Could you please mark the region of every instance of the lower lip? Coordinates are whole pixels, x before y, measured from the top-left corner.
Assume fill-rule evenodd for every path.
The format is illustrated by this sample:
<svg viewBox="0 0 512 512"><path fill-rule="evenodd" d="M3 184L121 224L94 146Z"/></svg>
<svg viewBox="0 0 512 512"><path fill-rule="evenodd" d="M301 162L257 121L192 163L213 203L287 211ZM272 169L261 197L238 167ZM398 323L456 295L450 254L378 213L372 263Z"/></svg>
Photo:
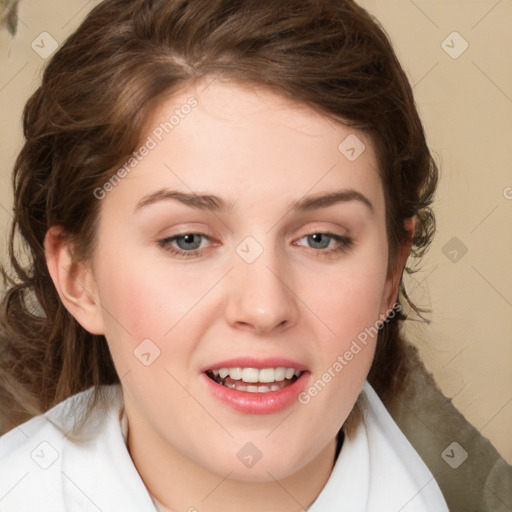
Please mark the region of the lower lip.
<svg viewBox="0 0 512 512"><path fill-rule="evenodd" d="M289 407L294 403L298 401L298 396L305 388L309 372L303 372L297 380L291 384L277 391L261 393L254 393L232 389L217 383L210 378L204 373L201 374L207 385L209 390L214 396L234 409L245 414L259 414L259 415L276 413Z"/></svg>

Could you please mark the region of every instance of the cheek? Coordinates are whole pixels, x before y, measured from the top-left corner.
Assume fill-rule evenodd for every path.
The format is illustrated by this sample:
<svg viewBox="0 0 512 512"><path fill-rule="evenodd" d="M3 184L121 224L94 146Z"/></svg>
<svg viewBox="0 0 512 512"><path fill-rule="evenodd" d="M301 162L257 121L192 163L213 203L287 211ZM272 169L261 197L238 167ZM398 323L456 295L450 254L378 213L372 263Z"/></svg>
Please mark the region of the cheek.
<svg viewBox="0 0 512 512"><path fill-rule="evenodd" d="M203 319L203 311L207 301L201 301L218 278L210 272L206 276L193 271L192 266L188 269L183 268L178 272L170 267L164 258L151 261L145 261L142 253L139 257L118 255L114 258L105 251L102 257L103 264L97 276L103 313L106 338L119 375L126 375L130 370L132 379L139 375L147 375L147 369L136 358L148 353L151 361L155 358L150 367L152 379L157 378L168 384L169 376L163 371L164 367L180 374L180 381L186 381L186 371L196 348L202 337L202 331L205 327ZM111 266L108 261L114 262Z"/></svg>
<svg viewBox="0 0 512 512"><path fill-rule="evenodd" d="M127 258L119 258L119 262L113 265L103 265L98 275L100 298L104 313L105 322L108 328L113 330L117 333L121 332L122 338L131 337L135 343L142 338L153 338L162 339L180 319L184 317L196 301L200 292L195 289L194 282L179 274L171 276L166 268L159 268L153 263L145 263L142 258L138 259L133 257ZM107 253L104 261L110 259Z"/></svg>
<svg viewBox="0 0 512 512"><path fill-rule="evenodd" d="M343 268L338 268L314 280L314 287L309 283L303 283L304 294L305 298L304 302L312 305L311 309L316 313L321 321L328 327L333 339L338 339L341 344L345 343L347 339L355 337L366 328L374 325L379 318L382 302L385 292L385 267L381 264L366 265L364 259L356 258Z"/></svg>
<svg viewBox="0 0 512 512"><path fill-rule="evenodd" d="M325 281L325 293L310 294L311 304L316 303L311 309L317 311L322 323L330 327L326 334L317 337L316 359L313 377L304 392L299 397L299 401L311 417L315 416L323 418L324 433L331 435L337 431L352 409L373 361L378 334L377 326L384 283L382 271L361 273L353 269L352 273L344 273Z"/></svg>
<svg viewBox="0 0 512 512"><path fill-rule="evenodd" d="M140 338L150 337L156 334L158 326L154 324L155 317L162 315L156 306L160 301L156 291L143 268L125 262L112 266L104 266L98 276L100 283L99 287L100 297L106 329L106 336L108 340L117 339L121 334L121 339L126 341L129 337L135 342ZM149 326L153 326L150 333Z"/></svg>

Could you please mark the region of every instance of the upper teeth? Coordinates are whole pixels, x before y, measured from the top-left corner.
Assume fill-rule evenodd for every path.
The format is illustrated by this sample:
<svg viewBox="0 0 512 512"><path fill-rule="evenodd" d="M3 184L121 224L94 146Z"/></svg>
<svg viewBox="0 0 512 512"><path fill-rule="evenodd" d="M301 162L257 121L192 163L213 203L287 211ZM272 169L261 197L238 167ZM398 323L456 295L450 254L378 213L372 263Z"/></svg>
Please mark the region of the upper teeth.
<svg viewBox="0 0 512 512"><path fill-rule="evenodd" d="M235 368L222 368L211 370L214 375L223 379L229 376L232 380L241 380L247 383L257 383L255 382L269 383L277 381L282 381L286 379L291 379L294 375L300 377L301 371L291 368L280 367L274 368L265 368L261 369L253 368L245 368L237 367Z"/></svg>

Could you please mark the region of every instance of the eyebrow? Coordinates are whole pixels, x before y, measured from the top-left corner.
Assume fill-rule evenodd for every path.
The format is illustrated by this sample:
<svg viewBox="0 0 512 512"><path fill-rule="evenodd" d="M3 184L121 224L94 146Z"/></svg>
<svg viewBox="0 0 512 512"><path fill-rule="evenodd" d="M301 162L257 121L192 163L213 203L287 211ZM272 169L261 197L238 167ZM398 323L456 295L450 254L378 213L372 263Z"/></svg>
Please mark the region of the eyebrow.
<svg viewBox="0 0 512 512"><path fill-rule="evenodd" d="M174 190L165 189L161 189L143 197L137 204L133 212L135 212L147 206L161 201L176 200L189 207L201 210L212 211L222 213L228 213L233 209L234 203L226 201L218 196L207 194L186 193ZM367 207L373 216L375 211L373 206L369 199L361 193L353 189L343 189L341 190L301 198L295 201L289 206L289 210L300 213L322 208L326 208L335 204L353 201L359 201Z"/></svg>

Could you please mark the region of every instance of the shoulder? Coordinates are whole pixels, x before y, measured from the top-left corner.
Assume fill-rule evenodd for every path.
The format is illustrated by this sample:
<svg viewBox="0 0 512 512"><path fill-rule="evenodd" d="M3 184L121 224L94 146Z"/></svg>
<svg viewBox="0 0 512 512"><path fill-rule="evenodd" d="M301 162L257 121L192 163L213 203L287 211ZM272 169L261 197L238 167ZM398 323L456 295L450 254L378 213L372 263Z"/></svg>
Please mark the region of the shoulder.
<svg viewBox="0 0 512 512"><path fill-rule="evenodd" d="M421 457L393 419L371 385L366 381L363 387L361 395L361 404L363 411L364 421L359 430L359 441L364 440L365 451L368 455L370 487L368 506L374 504L376 511L383 502L389 502L389 509L398 509L403 510L447 512L448 508L442 493L436 480ZM389 494L389 489L394 489L394 493Z"/></svg>
<svg viewBox="0 0 512 512"><path fill-rule="evenodd" d="M63 439L55 428L43 415L32 419L9 432L0 438L0 497L3 510L7 512L13 510L28 510L44 498L56 504L59 496L57 487L59 470L59 455L62 451ZM56 507L58 511L65 510L61 507Z"/></svg>
<svg viewBox="0 0 512 512"><path fill-rule="evenodd" d="M353 432L345 438L329 479L319 496L308 510L312 512L332 512L340 510L364 510L368 512L399 511L408 512L448 512L448 508L433 476L391 418L375 391L368 382L364 382L357 402L362 416Z"/></svg>
<svg viewBox="0 0 512 512"><path fill-rule="evenodd" d="M395 421L436 478L449 506L450 511L457 512L477 509L482 512L512 510L512 468L500 455L488 439L483 436L457 409L451 399L445 396L421 360L417 348L409 346L414 367L408 382L407 391L399 395L386 405Z"/></svg>
<svg viewBox="0 0 512 512"><path fill-rule="evenodd" d="M0 504L3 512L50 509L55 512L67 510L63 496L63 484L66 478L65 463L67 458L77 442L68 436L76 414L86 405L93 392L92 388L69 398L42 415L35 417L13 429L0 437ZM95 419L96 428L105 420L103 414ZM89 443L94 442L94 436L89 436ZM117 406L114 400L112 406Z"/></svg>

